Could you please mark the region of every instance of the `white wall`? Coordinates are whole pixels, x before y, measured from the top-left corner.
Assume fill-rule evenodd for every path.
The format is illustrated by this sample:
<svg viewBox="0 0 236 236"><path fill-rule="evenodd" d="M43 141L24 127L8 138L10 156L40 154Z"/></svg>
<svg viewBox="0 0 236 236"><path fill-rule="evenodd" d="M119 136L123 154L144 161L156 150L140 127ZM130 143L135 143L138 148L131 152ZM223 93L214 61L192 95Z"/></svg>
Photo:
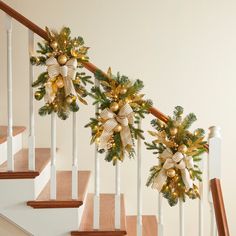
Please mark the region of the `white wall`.
<svg viewBox="0 0 236 236"><path fill-rule="evenodd" d="M236 128L234 124L236 112L235 97L236 79L236 1L230 0L181 0L177 1L169 0L162 1L154 0L139 1L135 0L85 0L58 1L7 0L5 1L41 27L46 25L57 29L64 25L70 26L74 35L79 35L83 36L87 45L91 47L89 54L92 62L105 71L111 65L114 72L119 71L133 78L141 78L145 83L145 94L154 101L155 106L167 114L171 114L175 105L182 105L187 112L195 112L199 119L196 125L206 129L210 126L216 124L222 127L223 142L222 165L222 182L231 235L236 235L236 226L234 220L236 209L236 192L233 180L235 172L235 158L234 149ZM14 27L14 103L15 124L27 125L28 119L28 77L27 30L15 22ZM82 128L93 114L92 106L82 107L79 116L80 125L78 133L79 139L80 169L93 169L93 154L94 148L89 145L90 130ZM57 163L58 168L71 168L71 144L69 140L71 133L71 120L64 122L58 121L58 146L60 150ZM126 160L123 166L122 175L122 189L126 194L127 213L135 213L135 186L136 164L135 160ZM6 124L6 91L5 36L3 30L3 14L0 14L0 25L0 78L0 124ZM37 146L48 146L50 138L49 134L49 117L43 118L36 116ZM176 235L178 220L177 209L166 207L165 220L165 231L167 236ZM152 190L144 187L144 213L149 214L155 214L157 210L157 194ZM111 180L114 176L113 169L110 164L102 162L102 191L114 191L114 185ZM197 235L196 226L196 210L187 203L189 214L187 228L187 235ZM156 162L152 154L143 148L143 177L146 181L149 168ZM144 130L151 129L149 122L153 117L149 116L144 123ZM134 186L134 191L130 191L130 186ZM204 225L208 225L207 218ZM36 102L38 108L40 104Z"/></svg>

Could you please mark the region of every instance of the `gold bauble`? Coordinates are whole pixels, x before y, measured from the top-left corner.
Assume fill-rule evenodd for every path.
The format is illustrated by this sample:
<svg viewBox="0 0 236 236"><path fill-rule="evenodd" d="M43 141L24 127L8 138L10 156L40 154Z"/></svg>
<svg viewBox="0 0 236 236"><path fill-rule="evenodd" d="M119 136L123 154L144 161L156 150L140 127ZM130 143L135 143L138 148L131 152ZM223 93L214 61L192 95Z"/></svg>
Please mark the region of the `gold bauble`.
<svg viewBox="0 0 236 236"><path fill-rule="evenodd" d="M36 100L40 100L42 97L42 93L38 91L36 91L34 95L34 96Z"/></svg>
<svg viewBox="0 0 236 236"><path fill-rule="evenodd" d="M76 96L72 95L70 95L66 97L66 102L69 104L73 103L76 99Z"/></svg>
<svg viewBox="0 0 236 236"><path fill-rule="evenodd" d="M50 45L54 50L57 49L58 45L59 44L55 41L54 41L50 43Z"/></svg>
<svg viewBox="0 0 236 236"><path fill-rule="evenodd" d="M119 104L117 102L113 102L110 106L111 111L115 112L116 111L119 109Z"/></svg>
<svg viewBox="0 0 236 236"><path fill-rule="evenodd" d="M186 153L188 149L186 145L183 144L178 147L178 151L182 153Z"/></svg>
<svg viewBox="0 0 236 236"><path fill-rule="evenodd" d="M176 127L172 127L170 130L170 132L171 136L175 136L177 134L178 130Z"/></svg>
<svg viewBox="0 0 236 236"><path fill-rule="evenodd" d="M175 169L171 168L167 170L166 175L171 178L173 178L176 174L176 173Z"/></svg>
<svg viewBox="0 0 236 236"><path fill-rule="evenodd" d="M114 129L115 132L120 132L122 130L122 126L121 125L117 125Z"/></svg>
<svg viewBox="0 0 236 236"><path fill-rule="evenodd" d="M59 64L64 65L67 61L67 56L62 54L62 55L59 56L58 59Z"/></svg>
<svg viewBox="0 0 236 236"><path fill-rule="evenodd" d="M123 95L127 93L127 89L125 88L121 88L120 93L121 94Z"/></svg>
<svg viewBox="0 0 236 236"><path fill-rule="evenodd" d="M64 87L64 83L62 78L60 77L56 80L56 84L58 88L63 88Z"/></svg>

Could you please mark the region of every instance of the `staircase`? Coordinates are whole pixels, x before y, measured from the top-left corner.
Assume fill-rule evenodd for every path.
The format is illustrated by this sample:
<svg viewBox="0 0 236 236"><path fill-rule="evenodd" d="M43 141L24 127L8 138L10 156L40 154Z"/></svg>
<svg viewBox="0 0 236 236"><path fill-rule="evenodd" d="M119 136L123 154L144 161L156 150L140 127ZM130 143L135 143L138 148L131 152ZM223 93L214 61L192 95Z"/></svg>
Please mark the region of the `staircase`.
<svg viewBox="0 0 236 236"><path fill-rule="evenodd" d="M47 35L45 31L0 0L0 7L7 15L6 23L8 58L8 91L7 95L8 105L8 126L0 126L0 214L30 235L39 236L64 236L68 235L95 236L121 236L125 235L132 236L163 236L163 217L162 196L158 195L158 222L156 215L142 215L141 158L139 150L137 160L138 165L137 188L137 215L127 215L125 208L125 194L120 194L119 185L119 169L116 169L116 194L99 192L99 156L95 154L95 171L78 170L76 155L77 151L76 144L76 133L73 133L73 163L72 170L56 171L55 165L56 151L56 140L55 117L52 113L51 126L51 146L47 148L41 148L35 147L34 134L34 108L32 88L29 92L30 101L29 128L29 142L28 149L23 148L22 140L26 127L14 127L12 123L12 81L11 24L12 18L18 21L29 29L29 51L33 50L34 40L34 33L47 40ZM220 135L217 127L210 128L209 179L219 178L220 161L219 148ZM216 224L214 218L213 198L209 197L209 201L211 213L211 236L216 235ZM184 236L184 210L181 202L179 208L180 236ZM200 236L203 236L203 206L200 199L199 204L199 222L198 227ZM168 122L168 117L155 108L151 108L150 113L164 122ZM95 176L95 193L88 193L90 176ZM99 70L96 66L89 62L84 62L84 67L93 73ZM29 82L33 82L33 69L30 65L30 75ZM76 128L76 116L74 115L73 124ZM138 141L138 150L141 145Z"/></svg>
<svg viewBox="0 0 236 236"><path fill-rule="evenodd" d="M136 216L127 216L125 212L125 199L123 194L121 198L121 229L115 230L114 221L115 198L114 194L100 194L100 226L99 230L93 230L93 194L87 193L89 181L91 175L91 171L78 171L78 199L71 199L72 179L72 175L71 171L57 171L57 197L54 201L50 199L50 148L36 148L36 167L35 171L28 171L28 150L22 148L22 139L25 129L24 127L13 127L14 143L14 172L7 171L7 152L6 154L7 127L0 126L0 139L1 160L0 171L0 187L1 191L0 198L0 212L11 221L18 225L31 235L40 236L65 235L106 235L123 235L136 236ZM157 235L157 227L156 216L143 216L143 236Z"/></svg>

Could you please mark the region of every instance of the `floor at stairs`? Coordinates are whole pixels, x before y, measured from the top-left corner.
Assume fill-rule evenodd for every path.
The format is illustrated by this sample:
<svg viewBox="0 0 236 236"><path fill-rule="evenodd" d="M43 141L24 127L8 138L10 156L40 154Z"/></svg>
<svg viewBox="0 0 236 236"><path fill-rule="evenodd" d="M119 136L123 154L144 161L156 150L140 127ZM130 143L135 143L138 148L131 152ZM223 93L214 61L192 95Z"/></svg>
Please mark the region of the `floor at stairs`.
<svg viewBox="0 0 236 236"><path fill-rule="evenodd" d="M0 126L0 144L1 144L7 140L7 126ZM17 136L16 135L21 133L24 132L25 128L26 127L18 126L14 126L13 129L13 136Z"/></svg>
<svg viewBox="0 0 236 236"><path fill-rule="evenodd" d="M28 149L23 149L16 153L14 159L14 172L11 172L7 171L7 161L0 165L0 179L22 179L33 178L37 177L48 163L50 160L50 149L48 148L36 148L35 150L36 170L34 171L28 171Z"/></svg>
<svg viewBox="0 0 236 236"><path fill-rule="evenodd" d="M125 214L124 197L125 196L121 195L121 229L119 230L115 230L114 221L115 198L115 194L101 194L100 197L100 229L98 230L93 230L93 194L89 194L87 198L87 200L80 227L81 228L77 231L73 231L72 230L71 235L96 236L117 236L126 235L126 219Z"/></svg>
<svg viewBox="0 0 236 236"><path fill-rule="evenodd" d="M72 188L71 184L72 176L72 172L70 171L57 171L57 199L55 200L50 200L50 181L49 181L36 200L27 202L27 205L30 206L34 208L73 208L81 206L84 202L90 176L90 171L79 171L78 174L78 193L79 197L78 200L72 200Z"/></svg>
<svg viewBox="0 0 236 236"><path fill-rule="evenodd" d="M156 236L157 234L157 223L156 216L143 216L143 232L142 236ZM127 236L136 236L137 234L137 228L136 224L137 220L136 221L137 217L135 216L128 216L126 217L127 221Z"/></svg>

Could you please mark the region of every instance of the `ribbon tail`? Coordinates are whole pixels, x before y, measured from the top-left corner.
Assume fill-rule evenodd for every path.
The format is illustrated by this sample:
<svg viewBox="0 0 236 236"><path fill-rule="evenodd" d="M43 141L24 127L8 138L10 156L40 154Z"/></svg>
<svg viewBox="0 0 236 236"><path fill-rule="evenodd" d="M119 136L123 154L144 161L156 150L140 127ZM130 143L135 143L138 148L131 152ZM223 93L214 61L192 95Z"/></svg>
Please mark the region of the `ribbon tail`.
<svg viewBox="0 0 236 236"><path fill-rule="evenodd" d="M108 132L104 130L101 136L100 137L99 145L98 146L98 150L105 149L103 150L107 150L107 145L109 140L113 133L114 132Z"/></svg>
<svg viewBox="0 0 236 236"><path fill-rule="evenodd" d="M77 99L77 95L77 94L74 87L73 82L70 77L66 76L67 77L63 77L64 84L65 94L66 96L71 95L72 95L76 96Z"/></svg>
<svg viewBox="0 0 236 236"><path fill-rule="evenodd" d="M46 103L52 103L54 101L55 97L56 96L54 91L53 90L52 86L52 82L47 82L45 85L45 90L46 92L44 98Z"/></svg>
<svg viewBox="0 0 236 236"><path fill-rule="evenodd" d="M124 148L128 145L132 145L131 146L133 145L131 133L129 127L130 126L122 126L122 129L120 133L122 143Z"/></svg>
<svg viewBox="0 0 236 236"><path fill-rule="evenodd" d="M103 149L107 150L107 146L108 142L111 137L113 133L113 130L116 126L118 124L116 120L114 119L109 119L109 121L108 119L104 125L103 124L104 129L101 136L100 135L99 150Z"/></svg>
<svg viewBox="0 0 236 236"><path fill-rule="evenodd" d="M193 188L193 181L190 176L189 172L186 168L181 170L182 179L185 185L187 190L190 190L188 189Z"/></svg>
<svg viewBox="0 0 236 236"><path fill-rule="evenodd" d="M165 184L165 183L167 179L167 177L166 172L163 168L158 174L156 178L155 179L154 184L153 182L152 188L154 188L158 190L160 193L162 189L164 184Z"/></svg>

